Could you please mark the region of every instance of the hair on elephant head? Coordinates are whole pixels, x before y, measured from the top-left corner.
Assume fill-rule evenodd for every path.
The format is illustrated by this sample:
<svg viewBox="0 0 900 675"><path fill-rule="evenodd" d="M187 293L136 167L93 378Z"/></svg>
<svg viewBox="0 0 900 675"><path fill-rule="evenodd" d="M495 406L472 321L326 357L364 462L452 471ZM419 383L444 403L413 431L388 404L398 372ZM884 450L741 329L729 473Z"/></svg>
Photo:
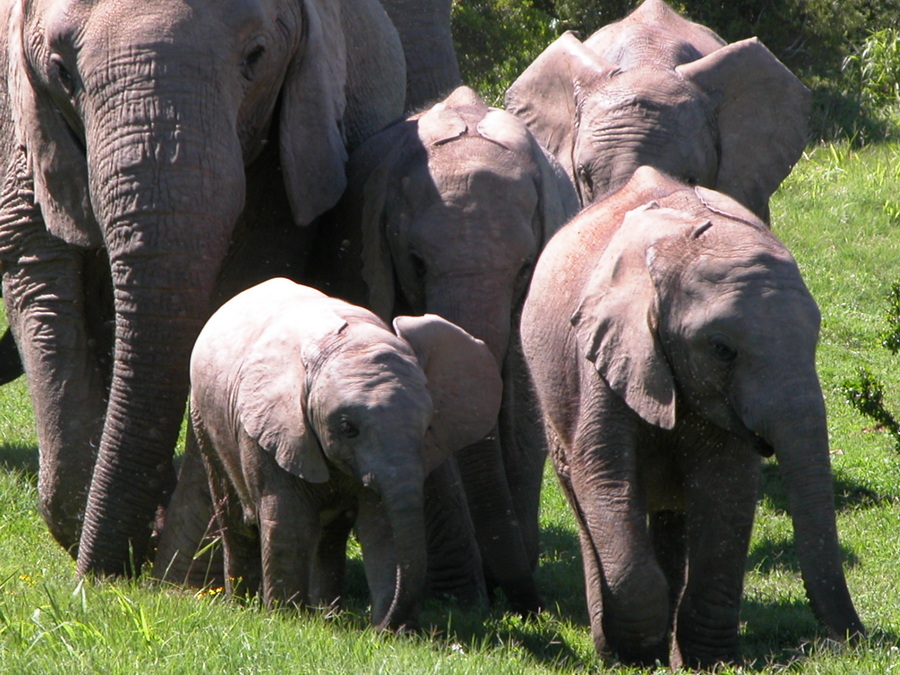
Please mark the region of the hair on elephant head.
<svg viewBox="0 0 900 675"><path fill-rule="evenodd" d="M415 627L425 580L426 554L423 483L427 474L455 450L483 436L491 427L500 402L501 378L485 345L449 322L432 315L395 318L392 329L372 313L284 279L273 279L241 293L216 312L199 336L191 360L192 422L206 463L224 537L227 587L231 592L239 582L250 592L260 580L266 604L289 602L314 605L334 603L342 596L344 550L349 529L355 520L372 597L374 623L383 628Z"/></svg>
<svg viewBox="0 0 900 675"><path fill-rule="evenodd" d="M456 457L490 583L498 583L516 608L532 612L539 604L532 578L538 543L537 511L544 452L540 429L527 430L533 415L520 416L525 378L518 347L518 313L536 259L545 242L579 208L574 190L558 163L540 146L521 121L506 112L486 105L470 88L460 87L444 100L422 112L398 122L369 139L351 157L347 192L339 210L345 230L333 232L334 246L345 256L336 273L345 277L335 282L338 294L370 307L384 319L403 312L439 314L487 343L504 373L504 400L498 433Z"/></svg>
<svg viewBox="0 0 900 675"><path fill-rule="evenodd" d="M123 573L144 560L152 520L172 475L172 458L187 392L189 350L227 275L230 289L277 270L283 273L304 242L303 228L337 201L344 188L347 151L402 112L405 67L397 33L377 0L270 0L254 3L174 0L160 4L131 0L79 3L60 0L0 0L0 67L6 92L0 98L0 146L19 150L4 159L3 230L4 294L15 336L22 348L37 418L41 456L41 509L56 538L78 558L78 572ZM97 313L96 300L83 288L90 249L106 249L114 301ZM104 372L91 316L100 313L115 327L112 373ZM266 231L254 207L264 202ZM262 272L258 266L271 255L277 262ZM30 289L45 284L50 292L35 295Z"/></svg>
<svg viewBox="0 0 900 675"><path fill-rule="evenodd" d="M622 186L639 166L650 165L687 183L711 187L738 200L763 219L768 219L768 200L800 156L806 144L811 98L809 90L755 37L728 45L706 27L689 22L660 0L646 0L630 16L599 31L583 42L568 32L551 44L506 91L506 108L523 119L537 138L555 154L578 188L582 205L589 205Z"/></svg>
<svg viewBox="0 0 900 675"><path fill-rule="evenodd" d="M834 640L865 632L846 587L836 529L825 409L814 360L821 316L791 255L760 219L731 198L708 189L677 182L645 166L621 190L585 210L549 243L537 266L522 317L523 350L537 391L554 463L579 521L591 627L598 650L640 663L668 660L672 630L676 659L694 668L739 660L738 626L743 577L758 489L761 454L777 457L789 500L798 557L812 610Z"/></svg>

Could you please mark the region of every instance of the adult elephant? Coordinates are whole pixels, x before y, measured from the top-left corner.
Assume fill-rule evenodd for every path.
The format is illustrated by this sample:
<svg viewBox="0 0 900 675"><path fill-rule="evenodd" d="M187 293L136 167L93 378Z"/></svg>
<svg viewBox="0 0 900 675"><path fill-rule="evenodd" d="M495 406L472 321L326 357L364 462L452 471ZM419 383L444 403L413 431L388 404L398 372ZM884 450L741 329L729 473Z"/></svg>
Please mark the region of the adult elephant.
<svg viewBox="0 0 900 675"><path fill-rule="evenodd" d="M397 32L376 0L232 0L168 0L156 4L135 0L0 0L0 71L5 75L0 93L0 147L4 148L0 227L4 298L30 383L41 452L39 487L41 510L57 540L78 559L78 573L120 574L141 567L155 513L173 479L172 456L187 397L189 349L214 303L253 281L289 270L304 245L305 227L337 201L344 187L347 149L400 113L404 94L404 62ZM87 279L104 278L96 294Z"/></svg>
<svg viewBox="0 0 900 675"><path fill-rule="evenodd" d="M602 29L583 42L568 32L551 44L515 81L506 93L506 108L523 119L535 135L563 164L579 191L583 207L623 185L638 167L647 164L686 182L711 187L740 201L763 219L768 220L768 200L800 156L806 144L811 98L809 90L755 37L728 45L709 29L684 19L661 0L646 0L626 19Z"/></svg>
<svg viewBox="0 0 900 675"><path fill-rule="evenodd" d="M405 54L407 74L407 90L405 111L417 111L447 95L462 82L451 31L451 12L452 0L380 0L398 30Z"/></svg>
<svg viewBox="0 0 900 675"><path fill-rule="evenodd" d="M536 268L522 316L523 350L536 387L553 462L579 525L589 613L596 649L639 664L669 659L669 632L675 630L675 656L691 668L739 660L738 628L743 576L759 485L760 456L776 455L788 496L802 576L814 614L836 641L865 632L847 590L836 529L825 407L814 363L820 316L792 257L761 220L733 200L706 188L685 186L646 166L619 192L583 211L549 242Z"/></svg>
<svg viewBox="0 0 900 675"><path fill-rule="evenodd" d="M533 266L543 245L579 207L573 187L556 162L539 145L521 121L502 110L488 107L471 89L462 86L431 108L394 124L365 141L350 158L347 191L338 209L338 226L323 233L328 254L317 256L319 261L338 260L316 276L330 283L329 290L371 308L385 320L402 313L435 313L451 321L486 343L503 373L504 397L497 428L488 438L458 452L455 456L490 585L499 584L515 609L529 612L541 604L531 575L538 559L538 507L545 452L541 430L535 423L518 335L518 316Z"/></svg>

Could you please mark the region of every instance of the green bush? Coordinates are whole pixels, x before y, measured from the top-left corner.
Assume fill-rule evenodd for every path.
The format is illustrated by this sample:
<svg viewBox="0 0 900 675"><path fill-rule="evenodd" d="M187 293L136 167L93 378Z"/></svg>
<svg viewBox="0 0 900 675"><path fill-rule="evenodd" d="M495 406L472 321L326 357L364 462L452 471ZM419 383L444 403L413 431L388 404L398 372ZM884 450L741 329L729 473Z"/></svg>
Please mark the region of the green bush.
<svg viewBox="0 0 900 675"><path fill-rule="evenodd" d="M502 105L504 92L511 82L557 37L552 17L534 7L529 0L454 0L452 8L453 28L463 82L476 89L489 105Z"/></svg>

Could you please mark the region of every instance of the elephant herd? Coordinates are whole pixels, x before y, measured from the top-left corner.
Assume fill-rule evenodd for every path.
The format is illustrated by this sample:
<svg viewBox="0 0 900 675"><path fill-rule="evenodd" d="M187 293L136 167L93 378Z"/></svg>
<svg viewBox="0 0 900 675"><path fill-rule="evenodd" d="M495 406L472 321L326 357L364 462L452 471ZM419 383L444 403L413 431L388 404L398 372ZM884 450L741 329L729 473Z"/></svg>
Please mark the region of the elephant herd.
<svg viewBox="0 0 900 675"><path fill-rule="evenodd" d="M570 32L555 40L510 87L502 111L462 86L450 33L450 0L0 0L0 224L0 259L7 316L29 383L39 433L39 507L55 539L74 557L79 575L130 575L152 560L155 576L180 583L223 582L231 594L261 594L267 604L335 604L343 593L346 541L354 528L362 548L375 625L392 629L414 628L423 595L450 596L477 607L501 589L512 609L528 616L546 606L534 577L540 554L538 514L545 456L550 456L578 524L591 629L598 653L631 663L700 666L739 661L739 608L762 457L776 455L787 491L804 583L815 616L834 640L866 634L846 587L836 530L825 411L814 362L820 315L792 257L769 229L768 200L803 152L811 94L756 38L731 44L653 0L583 41ZM174 450L187 401L191 428L177 479Z"/></svg>

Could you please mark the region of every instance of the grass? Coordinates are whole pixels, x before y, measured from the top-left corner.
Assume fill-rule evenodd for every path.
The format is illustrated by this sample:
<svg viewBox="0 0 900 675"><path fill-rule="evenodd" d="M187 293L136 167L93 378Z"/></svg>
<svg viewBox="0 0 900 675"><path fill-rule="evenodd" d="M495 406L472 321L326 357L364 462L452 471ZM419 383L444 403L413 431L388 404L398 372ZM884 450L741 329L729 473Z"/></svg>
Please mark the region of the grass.
<svg viewBox="0 0 900 675"><path fill-rule="evenodd" d="M338 615L267 612L254 603L239 605L211 589L203 593L153 585L148 579L84 584L75 578L73 562L51 539L36 509L37 443L25 384L20 380L0 390L0 673L135 673L139 672L260 673L283 671L331 673L554 673L608 670L618 673L639 672L597 660L589 637L575 525L549 471L543 498L543 549L538 581L552 609L529 623L496 609L483 616L436 603L428 604L423 618L432 628L422 636L404 637L377 634L367 627L364 585L357 560L351 568L350 610ZM748 565L742 619L744 667L721 672L900 673L900 458L890 438L845 402L840 385L865 365L885 387L884 406L900 414L900 359L881 347L890 288L900 277L900 144L856 147L842 143L811 149L772 201L773 228L794 253L824 316L818 364L828 407L839 524L851 593L872 636L854 648L826 642L806 602L793 550L791 526L775 464L767 464Z"/></svg>

